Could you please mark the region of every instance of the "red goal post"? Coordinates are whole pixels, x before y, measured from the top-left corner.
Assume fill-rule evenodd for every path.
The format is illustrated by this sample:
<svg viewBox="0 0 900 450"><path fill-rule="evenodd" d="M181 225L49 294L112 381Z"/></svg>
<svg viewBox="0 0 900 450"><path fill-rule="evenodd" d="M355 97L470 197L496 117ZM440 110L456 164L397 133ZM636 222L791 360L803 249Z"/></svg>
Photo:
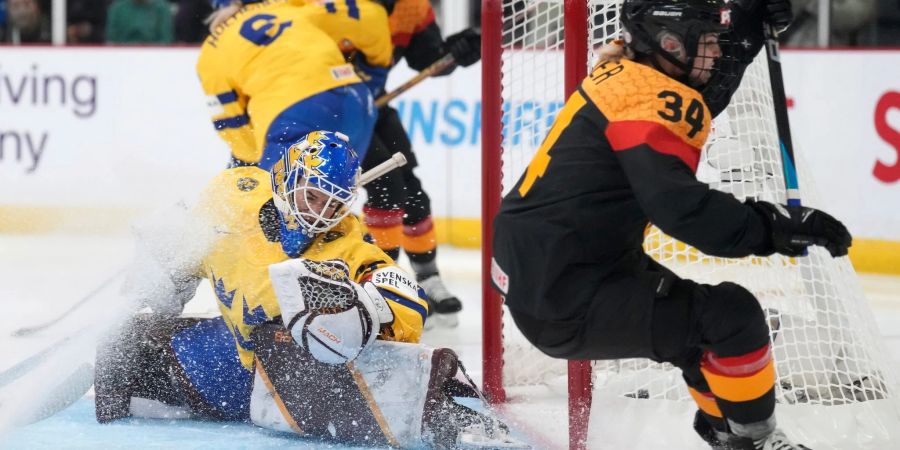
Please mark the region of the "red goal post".
<svg viewBox="0 0 900 450"><path fill-rule="evenodd" d="M504 3L511 7L510 1L484 0L482 11L482 178L482 274L491 274L493 226L491 218L497 213L503 192L502 151L503 131L502 66L504 15ZM483 278L483 370L485 395L492 403L502 403L506 401L502 372L503 368L502 301L498 293L492 288L489 275ZM588 3L584 0L565 0L563 49L565 60L564 85L560 86L562 97L568 97L588 74ZM587 419L591 403L591 365L589 361L573 361L568 363L568 391L570 448L579 448L586 438ZM507 178L519 176L511 173Z"/></svg>

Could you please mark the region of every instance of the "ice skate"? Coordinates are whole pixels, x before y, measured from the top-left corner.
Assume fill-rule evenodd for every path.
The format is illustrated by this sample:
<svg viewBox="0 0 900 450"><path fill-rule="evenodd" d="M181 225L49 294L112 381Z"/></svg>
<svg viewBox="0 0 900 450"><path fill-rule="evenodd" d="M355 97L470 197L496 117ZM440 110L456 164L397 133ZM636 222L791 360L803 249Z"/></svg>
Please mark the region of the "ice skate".
<svg viewBox="0 0 900 450"><path fill-rule="evenodd" d="M426 323L426 328L430 329L435 326L440 326L452 328L458 326L458 315L462 308L461 301L449 291L441 279L439 275L435 274L419 282L420 287L422 287L426 293L429 306L429 319Z"/></svg>

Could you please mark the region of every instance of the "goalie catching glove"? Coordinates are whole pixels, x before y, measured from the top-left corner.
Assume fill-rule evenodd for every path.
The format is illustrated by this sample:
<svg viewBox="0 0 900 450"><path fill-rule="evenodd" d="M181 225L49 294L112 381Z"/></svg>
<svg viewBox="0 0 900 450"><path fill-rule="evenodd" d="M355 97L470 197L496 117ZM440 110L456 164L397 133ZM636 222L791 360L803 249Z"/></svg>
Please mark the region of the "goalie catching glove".
<svg viewBox="0 0 900 450"><path fill-rule="evenodd" d="M852 243L852 237L844 225L838 220L825 212L811 208L777 204L761 201L748 201L749 205L755 209L764 219L770 232L772 247L778 253L792 257L801 256L809 245L824 246L833 257L846 256Z"/></svg>
<svg viewBox="0 0 900 450"><path fill-rule="evenodd" d="M324 363L341 364L353 360L376 339L382 324L390 324L394 319L392 311L384 298L373 283L367 281L361 285L350 279L348 265L338 260L319 262L302 259L293 259L269 266L269 274L280 306L282 320L296 342L316 359Z"/></svg>

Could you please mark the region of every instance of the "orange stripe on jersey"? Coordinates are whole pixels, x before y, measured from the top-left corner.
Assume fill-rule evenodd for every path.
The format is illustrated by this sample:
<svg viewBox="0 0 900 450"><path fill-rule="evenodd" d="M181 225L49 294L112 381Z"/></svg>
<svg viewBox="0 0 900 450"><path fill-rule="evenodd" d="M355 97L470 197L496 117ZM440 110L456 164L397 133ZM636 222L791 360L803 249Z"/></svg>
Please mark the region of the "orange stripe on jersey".
<svg viewBox="0 0 900 450"><path fill-rule="evenodd" d="M435 14L432 8L428 8L427 14L422 18L413 31L413 35L419 33L426 29L428 26L435 22Z"/></svg>
<svg viewBox="0 0 900 450"><path fill-rule="evenodd" d="M395 5L393 10L389 17L390 28L394 45L404 47L408 45L412 35L422 31L435 20L434 12L428 0L398 0Z"/></svg>
<svg viewBox="0 0 900 450"><path fill-rule="evenodd" d="M655 123L669 130L672 134L692 147L701 148L709 135L711 115L699 92L671 78L651 67L628 60L623 60L618 64L609 62L597 65L581 84L579 88L593 105L597 107L610 124L633 121Z"/></svg>
<svg viewBox="0 0 900 450"><path fill-rule="evenodd" d="M744 377L738 377L722 375L717 374L705 367L701 365L701 371L715 397L732 402L744 402L758 399L768 392L774 387L775 379L774 363L770 360L761 370L752 375Z"/></svg>
<svg viewBox="0 0 900 450"><path fill-rule="evenodd" d="M722 418L723 416L718 406L712 393L707 393L701 392L689 387L688 389L690 394L700 409L707 414L715 417Z"/></svg>
<svg viewBox="0 0 900 450"><path fill-rule="evenodd" d="M578 92L572 94L557 117L550 131L530 162L521 184L518 189L520 196L525 197L539 176L543 176L550 162L549 150L556 142L562 133L569 125L578 111L587 104L586 99Z"/></svg>
<svg viewBox="0 0 900 450"><path fill-rule="evenodd" d="M606 132L606 136L613 150L620 151L631 149L645 143L658 152L675 156L682 160L692 171L696 171L700 156L701 149L686 142L668 128L655 122L643 121L623 121L609 123Z"/></svg>

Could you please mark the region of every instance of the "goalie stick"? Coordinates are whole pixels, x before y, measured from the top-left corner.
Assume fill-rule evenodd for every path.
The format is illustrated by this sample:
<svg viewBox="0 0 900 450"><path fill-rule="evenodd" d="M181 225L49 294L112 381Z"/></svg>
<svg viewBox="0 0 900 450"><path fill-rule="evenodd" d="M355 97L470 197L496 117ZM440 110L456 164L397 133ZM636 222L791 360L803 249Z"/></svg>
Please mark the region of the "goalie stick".
<svg viewBox="0 0 900 450"><path fill-rule="evenodd" d="M456 64L456 62L452 54L447 54L423 70L406 82L394 90L379 97L375 102L376 107L379 108L385 105L390 101L402 94L422 81L434 75L443 71Z"/></svg>
<svg viewBox="0 0 900 450"><path fill-rule="evenodd" d="M27 337L48 329L61 321L83 306L88 303L125 273L126 268L122 268L116 272L62 313L52 319L40 324L28 327L19 328L11 334L15 337ZM408 162L402 153L398 152L392 155L390 159L367 171L360 176L359 183L363 186L392 170L403 166ZM0 374L1 380L3 374Z"/></svg>
<svg viewBox="0 0 900 450"><path fill-rule="evenodd" d="M118 278L124 274L126 269L123 267L96 287L91 291L80 299L68 309L54 318L43 323L28 327L19 328L12 333L12 337L27 337L51 327L65 318L78 309L92 300L101 292L114 283Z"/></svg>

